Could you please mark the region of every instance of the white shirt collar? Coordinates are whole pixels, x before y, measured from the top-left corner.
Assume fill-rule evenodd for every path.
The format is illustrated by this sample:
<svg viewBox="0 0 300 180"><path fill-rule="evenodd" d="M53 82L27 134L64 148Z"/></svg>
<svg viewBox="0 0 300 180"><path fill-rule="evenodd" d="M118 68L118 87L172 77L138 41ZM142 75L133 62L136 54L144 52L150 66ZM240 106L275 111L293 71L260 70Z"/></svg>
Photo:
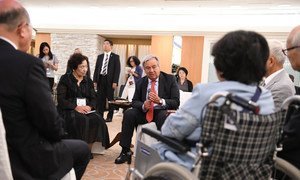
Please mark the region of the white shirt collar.
<svg viewBox="0 0 300 180"><path fill-rule="evenodd" d="M0 36L0 40L1 39L7 42L12 45L15 49L18 49L17 45L10 40L2 36Z"/></svg>
<svg viewBox="0 0 300 180"><path fill-rule="evenodd" d="M104 52L104 53L105 58L107 53L108 57L110 57L111 51L107 52Z"/></svg>
<svg viewBox="0 0 300 180"><path fill-rule="evenodd" d="M265 84L267 84L277 75L281 72L285 70L283 68L273 73L266 78L265 78L264 82L265 80Z"/></svg>

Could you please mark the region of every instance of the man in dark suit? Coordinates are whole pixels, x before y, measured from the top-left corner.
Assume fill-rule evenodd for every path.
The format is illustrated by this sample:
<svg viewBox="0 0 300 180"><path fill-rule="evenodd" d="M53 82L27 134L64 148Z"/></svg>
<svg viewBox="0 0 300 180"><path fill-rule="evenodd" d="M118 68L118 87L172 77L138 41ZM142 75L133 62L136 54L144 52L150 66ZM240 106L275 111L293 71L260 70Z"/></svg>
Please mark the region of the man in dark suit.
<svg viewBox="0 0 300 180"><path fill-rule="evenodd" d="M103 115L106 105L106 101L108 100L109 101L113 100L114 95L114 91L117 87L119 79L120 71L120 60L119 55L115 54L116 53L111 52L113 46L113 42L109 40L105 40L103 44L103 47L104 53L99 55L97 58L94 74L93 78L94 84L97 89L97 98L98 96L97 105L97 110L99 114L103 117ZM107 115L106 122L111 122L113 117L113 109L110 105L109 107L109 111Z"/></svg>
<svg viewBox="0 0 300 180"><path fill-rule="evenodd" d="M177 109L179 105L179 90L174 76L165 73L160 71L159 62L158 58L152 55L149 55L144 58L143 66L146 76L136 82L136 88L134 96L132 100L132 109L125 111L122 123L122 129L120 143L121 148L122 146L122 151L119 156L115 161L116 164L120 164L125 162L129 160L130 156L129 152L134 129L136 127L140 124L145 124L152 121L156 123L157 128L160 129L164 122L167 116L167 109Z"/></svg>
<svg viewBox="0 0 300 180"><path fill-rule="evenodd" d="M285 133L285 137L283 140L283 150L277 153L278 156L286 160L295 166L299 169L300 169L300 120L300 113L298 109L297 111L292 114L289 119L285 122L283 130L284 135ZM300 71L300 25L297 25L289 34L289 35L287 39L286 46L287 48L283 50L283 52L288 58L290 62L293 69L297 71Z"/></svg>
<svg viewBox="0 0 300 180"><path fill-rule="evenodd" d="M25 53L29 49L32 35L32 30L28 13L19 2L12 0L2 0L0 4L0 82L1 86L0 91L0 107L2 112L4 125L6 130L6 137L11 165L14 179L60 179L74 167L77 179L81 178L89 161L90 152L86 143L79 140L60 140L64 133L62 126L63 120L59 117L52 99L43 63L38 59L30 55Z"/></svg>

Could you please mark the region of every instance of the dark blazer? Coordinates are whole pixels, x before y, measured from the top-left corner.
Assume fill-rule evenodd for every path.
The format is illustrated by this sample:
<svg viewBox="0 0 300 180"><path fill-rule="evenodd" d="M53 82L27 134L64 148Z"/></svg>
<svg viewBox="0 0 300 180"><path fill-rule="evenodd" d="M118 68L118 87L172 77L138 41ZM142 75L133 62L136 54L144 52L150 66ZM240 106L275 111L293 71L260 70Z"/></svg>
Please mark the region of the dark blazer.
<svg viewBox="0 0 300 180"><path fill-rule="evenodd" d="M163 72L160 72L159 80L158 95L159 97L164 99L166 103L166 109L177 109L179 106L179 91L177 83L174 76L172 75L167 74ZM148 77L146 76L137 81L136 84L136 88L134 96L132 100L132 105L133 107L141 110L142 112L142 107L145 100L146 100L148 81Z"/></svg>
<svg viewBox="0 0 300 180"><path fill-rule="evenodd" d="M119 84L118 83L120 72L120 60L119 55L115 54L116 53L111 52L109 59L108 66L107 77L108 81L110 84L115 83ZM93 82L98 83L99 77L101 71L104 55L105 54L99 54L97 58L96 65L93 78Z"/></svg>
<svg viewBox="0 0 300 180"><path fill-rule="evenodd" d="M55 107L51 94L44 66L41 60L30 55L17 50L10 44L0 38L0 82L1 86L0 91L0 105L3 116L3 120L6 131L6 136L13 175L14 179L58 179L68 172L72 168L73 162L71 153L61 141L61 137L64 133L62 129L62 120L59 116Z"/></svg>
<svg viewBox="0 0 300 180"><path fill-rule="evenodd" d="M74 77L72 73L67 73L62 76L61 77L57 87L57 94L58 108L62 110L74 110L77 105L77 101L76 103L77 98L86 98L87 103L86 101L87 106L89 106L93 109L97 108L96 107L96 94L93 87L93 83L89 76L85 76L84 78L81 82L79 87L78 87L76 78Z"/></svg>

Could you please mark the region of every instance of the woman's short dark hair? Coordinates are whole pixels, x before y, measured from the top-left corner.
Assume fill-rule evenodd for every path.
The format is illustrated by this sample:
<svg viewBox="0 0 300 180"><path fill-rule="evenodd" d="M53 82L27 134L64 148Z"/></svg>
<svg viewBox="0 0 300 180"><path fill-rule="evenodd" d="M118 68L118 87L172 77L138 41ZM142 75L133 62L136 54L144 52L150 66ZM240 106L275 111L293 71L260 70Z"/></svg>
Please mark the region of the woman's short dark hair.
<svg viewBox="0 0 300 180"><path fill-rule="evenodd" d="M258 83L266 73L266 62L269 56L269 49L268 44L265 38L261 35L255 32L251 31L246 31L241 30L237 31L230 32L223 37L214 45L211 53L214 58L214 65L217 71L221 73L221 77L227 80L237 81L246 84Z"/></svg>
<svg viewBox="0 0 300 180"><path fill-rule="evenodd" d="M184 67L179 67L177 70L177 75L179 75L179 71L181 70L185 72L186 76L188 75L188 70Z"/></svg>
<svg viewBox="0 0 300 180"><path fill-rule="evenodd" d="M140 60L135 56L130 56L127 60L126 64L128 65L126 66L132 67L132 65L130 63L130 59L134 59L133 60L136 66L140 65Z"/></svg>
<svg viewBox="0 0 300 180"><path fill-rule="evenodd" d="M79 53L71 55L68 61L68 65L71 70L76 70L78 67L78 65L82 64L83 61L86 60L88 64L88 57L81 54L77 54Z"/></svg>

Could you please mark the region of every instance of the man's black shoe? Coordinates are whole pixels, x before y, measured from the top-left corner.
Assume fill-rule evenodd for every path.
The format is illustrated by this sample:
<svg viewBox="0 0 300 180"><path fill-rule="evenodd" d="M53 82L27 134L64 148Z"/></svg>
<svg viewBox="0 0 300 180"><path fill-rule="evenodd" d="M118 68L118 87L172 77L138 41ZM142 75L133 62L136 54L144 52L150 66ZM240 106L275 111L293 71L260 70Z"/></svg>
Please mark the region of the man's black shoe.
<svg viewBox="0 0 300 180"><path fill-rule="evenodd" d="M124 153L122 151L118 158L115 159L115 164L121 164L126 162L131 161L131 152Z"/></svg>
<svg viewBox="0 0 300 180"><path fill-rule="evenodd" d="M108 118L104 121L107 122L112 122L112 118Z"/></svg>

